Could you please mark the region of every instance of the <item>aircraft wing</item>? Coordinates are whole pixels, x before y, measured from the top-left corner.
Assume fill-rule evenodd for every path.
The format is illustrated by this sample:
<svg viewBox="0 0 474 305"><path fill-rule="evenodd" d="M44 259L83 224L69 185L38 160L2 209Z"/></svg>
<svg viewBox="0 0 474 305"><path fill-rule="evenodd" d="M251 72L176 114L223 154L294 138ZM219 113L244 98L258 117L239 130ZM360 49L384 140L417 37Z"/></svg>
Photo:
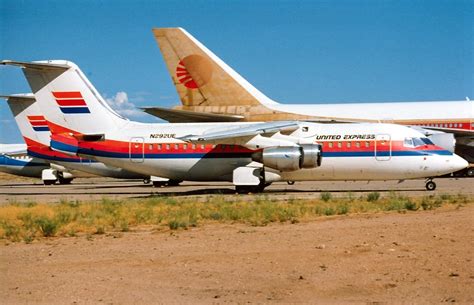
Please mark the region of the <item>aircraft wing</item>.
<svg viewBox="0 0 474 305"><path fill-rule="evenodd" d="M419 127L425 130L431 130L440 132L451 133L455 135L456 136L474 136L474 130L470 130L454 128L444 127L423 126L422 126L417 126L415 127Z"/></svg>
<svg viewBox="0 0 474 305"><path fill-rule="evenodd" d="M142 110L150 114L172 123L204 122L235 122L240 121L244 118L243 116L235 115L217 114L191 111L172 109L165 108L159 107L143 107Z"/></svg>
<svg viewBox="0 0 474 305"><path fill-rule="evenodd" d="M235 126L229 129L213 129L199 135L188 135L177 139L190 142L208 142L219 141L224 143L228 140L237 140L242 139L242 142L258 135L273 134L279 132L290 132L298 129L299 125L298 121L278 121L274 122L258 123L244 126Z"/></svg>

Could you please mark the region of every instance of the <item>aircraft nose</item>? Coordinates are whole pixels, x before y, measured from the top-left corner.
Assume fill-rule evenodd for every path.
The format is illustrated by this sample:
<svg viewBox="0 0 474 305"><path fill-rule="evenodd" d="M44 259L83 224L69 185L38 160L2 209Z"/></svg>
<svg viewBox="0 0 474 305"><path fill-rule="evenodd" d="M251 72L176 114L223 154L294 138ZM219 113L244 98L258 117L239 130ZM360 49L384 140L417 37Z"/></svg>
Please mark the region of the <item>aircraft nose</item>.
<svg viewBox="0 0 474 305"><path fill-rule="evenodd" d="M469 166L469 164L466 160L459 156L455 154L453 154L453 155L449 163L450 163L450 167L455 171L461 170Z"/></svg>

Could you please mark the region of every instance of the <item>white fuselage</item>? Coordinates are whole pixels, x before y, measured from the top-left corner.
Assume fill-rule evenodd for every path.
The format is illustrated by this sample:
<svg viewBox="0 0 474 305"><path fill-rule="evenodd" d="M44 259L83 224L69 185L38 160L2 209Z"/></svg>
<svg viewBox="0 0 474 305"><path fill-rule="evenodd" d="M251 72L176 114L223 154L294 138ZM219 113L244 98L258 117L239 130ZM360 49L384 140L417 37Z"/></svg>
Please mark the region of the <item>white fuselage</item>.
<svg viewBox="0 0 474 305"><path fill-rule="evenodd" d="M290 136L296 138L302 138L313 143L323 144L323 161L320 167L289 172L282 172L267 167L265 171L273 173L273 180L376 180L407 179L436 176L446 174L467 166L467 161L436 146L410 147L403 146L404 139L408 137L418 138L423 136L418 132L403 126L388 124L319 124L302 122L299 129L293 132ZM227 145L223 148L209 144L190 144L177 139L190 134L201 134L223 125L209 123L195 124L142 124L130 122L126 128L106 134L106 141L97 143L81 142L79 154L92 156L103 163L144 174L164 177L179 180L209 181L213 180L232 181L232 173L237 167L246 166L252 163L251 153L241 153L242 146ZM246 126L252 123L227 124L230 129L240 125Z"/></svg>

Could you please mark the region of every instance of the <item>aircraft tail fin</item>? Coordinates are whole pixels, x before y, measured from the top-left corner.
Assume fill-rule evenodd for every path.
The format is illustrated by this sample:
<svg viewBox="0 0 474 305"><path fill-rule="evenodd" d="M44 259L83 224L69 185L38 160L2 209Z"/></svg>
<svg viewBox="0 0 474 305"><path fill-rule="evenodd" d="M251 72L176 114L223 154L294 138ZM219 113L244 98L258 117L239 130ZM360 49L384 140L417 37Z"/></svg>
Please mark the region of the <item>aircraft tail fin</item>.
<svg viewBox="0 0 474 305"><path fill-rule="evenodd" d="M255 106L261 104L266 104L275 103L254 87L186 31L181 28L154 28L153 32L181 101L184 106Z"/></svg>
<svg viewBox="0 0 474 305"><path fill-rule="evenodd" d="M47 121L43 115L39 106L35 99L33 94L16 94L18 95L0 96L0 97L7 99L7 102L12 113L23 137L29 147L33 141L49 147L50 135L50 130Z"/></svg>
<svg viewBox="0 0 474 305"><path fill-rule="evenodd" d="M114 111L110 107L105 101L83 73L78 66L71 62L61 60L30 62L7 61L0 62L5 65L13 65L22 67L23 71L43 114L48 121L52 133L68 132L78 134L96 134L119 128L127 121Z"/></svg>

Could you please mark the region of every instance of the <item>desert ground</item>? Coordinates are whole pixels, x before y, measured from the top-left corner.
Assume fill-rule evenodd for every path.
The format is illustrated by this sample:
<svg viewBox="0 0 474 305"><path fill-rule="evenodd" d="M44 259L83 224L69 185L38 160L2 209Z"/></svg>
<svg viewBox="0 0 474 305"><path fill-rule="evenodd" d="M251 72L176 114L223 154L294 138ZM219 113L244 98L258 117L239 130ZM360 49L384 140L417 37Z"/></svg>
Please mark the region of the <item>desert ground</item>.
<svg viewBox="0 0 474 305"><path fill-rule="evenodd" d="M80 234L75 237L56 237L35 239L30 243L0 240L0 304L264 304L310 303L315 304L399 304L474 303L474 212L472 179L438 179L438 194L461 194L471 201L464 204L448 204L432 210L355 213L345 215L312 217L296 222L274 222L262 227L239 223L204 222L197 227L174 230L144 226L132 227L129 232L107 232L103 234ZM64 197L89 201L104 198L145 198L158 195L198 199L217 193L226 196L236 196L228 184L186 184L181 188L154 188L136 181L114 181L95 178L91 180L78 179L71 185L46 187L31 179L3 179L0 183L0 201L3 205L32 201L54 204ZM387 183L333 182L288 185L276 184L269 187L268 198L305 198L329 191L336 196L344 196L350 191L358 195L378 191L383 196L393 190L414 197L427 195L422 179L398 184L394 182Z"/></svg>

